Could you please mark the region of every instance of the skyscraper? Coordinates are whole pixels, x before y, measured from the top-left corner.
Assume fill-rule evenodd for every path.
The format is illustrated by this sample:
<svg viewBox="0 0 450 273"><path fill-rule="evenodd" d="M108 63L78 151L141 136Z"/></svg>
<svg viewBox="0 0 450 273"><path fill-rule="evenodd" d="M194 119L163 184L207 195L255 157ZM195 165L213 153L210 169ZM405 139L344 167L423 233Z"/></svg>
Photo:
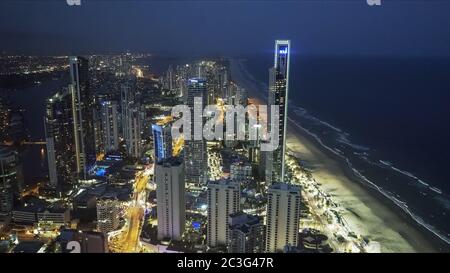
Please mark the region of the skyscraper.
<svg viewBox="0 0 450 273"><path fill-rule="evenodd" d="M70 59L70 82L69 89L72 95L72 102L73 120L75 141L76 155L77 172L81 174L84 179L87 175L87 166L89 158L95 154L94 126L93 119L94 100L90 91L89 72L89 64L88 60L82 57L76 57L72 56Z"/></svg>
<svg viewBox="0 0 450 273"><path fill-rule="evenodd" d="M102 124L101 128L103 139L102 143L104 152L107 152L117 150L119 146L118 110L118 106L116 101L102 101L101 104L101 116Z"/></svg>
<svg viewBox="0 0 450 273"><path fill-rule="evenodd" d="M172 156L172 144L171 127L170 123L161 124L163 123L159 123L157 124L153 124L152 126L153 140L154 144L155 160L156 162Z"/></svg>
<svg viewBox="0 0 450 273"><path fill-rule="evenodd" d="M207 168L206 164L207 160L207 154L206 143L204 139L198 140L194 140L194 131L203 128L204 118L194 118L194 116L202 115L204 106L206 105L207 97L206 83L204 79L197 78L189 79L187 103L191 110L191 134L192 136L191 140L185 139L185 144L184 149L186 182L201 185L205 185L207 178ZM201 113L194 113L194 104L197 103L202 104L197 106L201 107ZM196 102L195 98L201 99Z"/></svg>
<svg viewBox="0 0 450 273"><path fill-rule="evenodd" d="M19 194L20 187L20 183L18 175L20 171L21 173L19 159L17 153L13 150L7 147L0 146L0 216L8 214L12 211L13 207L14 194Z"/></svg>
<svg viewBox="0 0 450 273"><path fill-rule="evenodd" d="M127 117L131 116L130 115L130 107L133 103L134 105L134 93L130 85L126 84L122 84L121 87L120 91L121 112L121 136L125 139L129 138L128 133L129 135L129 123Z"/></svg>
<svg viewBox="0 0 450 273"><path fill-rule="evenodd" d="M77 164L75 142L73 118L72 103L72 95L68 88L64 88L55 94L46 101L46 111L44 119L48 164L50 187L64 186L68 184L74 184L78 173Z"/></svg>
<svg viewBox="0 0 450 273"><path fill-rule="evenodd" d="M138 104L133 104L135 105L130 105L129 115L126 119L128 126L127 125L128 131L127 136L125 139L128 155L136 158L140 158L142 153L141 140L141 132L142 120L140 108Z"/></svg>
<svg viewBox="0 0 450 273"><path fill-rule="evenodd" d="M174 157L170 157L156 163L155 168L155 180L157 187L156 191L157 195L157 210L158 232L158 239L163 239L168 238L174 240L180 240L184 231L185 225L185 212L186 208L185 197L184 168L182 160Z"/></svg>
<svg viewBox="0 0 450 273"><path fill-rule="evenodd" d="M208 184L207 196L208 204L208 210L207 217L208 221L207 230L207 243L209 247L214 248L221 246L226 247L229 237L229 215L240 211L240 183L230 180L220 180L218 181L210 181Z"/></svg>
<svg viewBox="0 0 450 273"><path fill-rule="evenodd" d="M134 94L132 89L130 85L126 84L121 86L121 107L122 129L122 135L125 140L127 153L130 157L139 158L141 155L141 122L142 122L140 109L139 104L134 101Z"/></svg>
<svg viewBox="0 0 450 273"><path fill-rule="evenodd" d="M265 239L263 219L259 216L250 215L242 212L238 212L230 215L229 218L229 235L227 247L229 253L263 253L265 249L265 245L264 241Z"/></svg>
<svg viewBox="0 0 450 273"><path fill-rule="evenodd" d="M126 54L122 54L119 58L119 63L118 72L116 75L120 77L126 77L130 75L131 74L132 66L133 59L131 53L124 53Z"/></svg>
<svg viewBox="0 0 450 273"><path fill-rule="evenodd" d="M172 66L170 64L169 67L164 78L163 88L167 89L167 90L171 91L175 89L175 80L174 70Z"/></svg>
<svg viewBox="0 0 450 273"><path fill-rule="evenodd" d="M274 67L271 68L269 72L269 95L268 97L269 105L279 105L279 117L273 117L273 114L269 115L269 129L270 127L271 118L279 118L279 130L278 134L279 140L279 146L269 156L269 160L273 166L269 170L266 180L266 183L283 182L284 178L285 168L286 129L288 110L289 63L290 49L290 40L275 40L275 54Z"/></svg>
<svg viewBox="0 0 450 273"><path fill-rule="evenodd" d="M266 252L281 252L286 245L297 246L298 240L300 209L300 191L299 187L285 183L275 183L269 187L267 200L266 243Z"/></svg>

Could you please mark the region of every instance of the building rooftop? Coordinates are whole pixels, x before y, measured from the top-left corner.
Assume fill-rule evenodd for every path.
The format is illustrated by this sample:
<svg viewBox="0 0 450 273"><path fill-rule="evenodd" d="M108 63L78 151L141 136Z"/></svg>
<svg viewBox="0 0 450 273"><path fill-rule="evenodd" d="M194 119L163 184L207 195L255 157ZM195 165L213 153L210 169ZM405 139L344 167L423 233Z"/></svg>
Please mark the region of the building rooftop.
<svg viewBox="0 0 450 273"><path fill-rule="evenodd" d="M254 215L250 215L242 212L237 212L229 215L229 219L230 219L229 223L230 229L235 230L240 230L245 233L249 232L251 226L262 223L262 217Z"/></svg>
<svg viewBox="0 0 450 273"><path fill-rule="evenodd" d="M44 243L39 241L22 241L11 251L14 253L39 253L44 245Z"/></svg>
<svg viewBox="0 0 450 273"><path fill-rule="evenodd" d="M200 83L198 82L203 83L205 82L205 79L203 78L193 77L195 78L190 78L189 81L189 83Z"/></svg>
<svg viewBox="0 0 450 273"><path fill-rule="evenodd" d="M229 179L222 179L214 181L209 181L208 183L208 187L211 186L220 186L237 187L235 186L239 187L239 182Z"/></svg>
<svg viewBox="0 0 450 273"><path fill-rule="evenodd" d="M26 204L15 208L14 211L26 212L33 213L41 213L45 212L52 213L63 213L67 211L67 208L63 208L55 207L52 205L44 201L39 199L40 200L33 200L29 202L25 203Z"/></svg>
<svg viewBox="0 0 450 273"><path fill-rule="evenodd" d="M182 164L183 164L183 160L179 157L168 157L170 158L166 158L158 162L157 165L161 165L166 167L173 166L178 166Z"/></svg>
<svg viewBox="0 0 450 273"><path fill-rule="evenodd" d="M271 185L269 189L270 190L275 190L288 191L294 193L299 193L300 191L300 190L299 186L291 184L285 183L276 183L272 185Z"/></svg>

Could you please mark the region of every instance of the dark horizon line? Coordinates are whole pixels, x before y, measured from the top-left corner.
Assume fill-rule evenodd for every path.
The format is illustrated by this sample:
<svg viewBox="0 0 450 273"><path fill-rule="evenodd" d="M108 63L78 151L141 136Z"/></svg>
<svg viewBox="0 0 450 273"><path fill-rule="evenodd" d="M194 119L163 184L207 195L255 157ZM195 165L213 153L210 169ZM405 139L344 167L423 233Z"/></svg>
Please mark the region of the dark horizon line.
<svg viewBox="0 0 450 273"><path fill-rule="evenodd" d="M245 58L247 56L255 56L271 54L273 52L260 52L224 54L219 54L207 53L203 54L197 53L176 53L168 51L124 50L82 50L78 52L68 52L56 51L53 53L41 53L20 51L5 50L0 51L0 56L19 56L42 57L52 57L75 56L111 56L129 53L134 54L150 54L154 56L171 57L175 59L182 58L190 59L205 58L217 59L222 58ZM431 59L435 58L444 59L450 59L450 55L441 54L431 55L407 54L402 55L394 54L357 53L347 54L348 53L320 54L315 53L301 54L293 52L292 57L301 56L307 58L379 58L402 59L414 58L415 59Z"/></svg>

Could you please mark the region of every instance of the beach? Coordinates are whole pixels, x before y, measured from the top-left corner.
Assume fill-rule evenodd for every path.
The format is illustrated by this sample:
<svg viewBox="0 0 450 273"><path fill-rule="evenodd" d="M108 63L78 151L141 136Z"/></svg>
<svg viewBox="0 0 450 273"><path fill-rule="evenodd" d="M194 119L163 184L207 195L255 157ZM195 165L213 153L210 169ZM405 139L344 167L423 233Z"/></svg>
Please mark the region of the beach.
<svg viewBox="0 0 450 273"><path fill-rule="evenodd" d="M320 183L322 189L332 197L333 201L340 205L340 212L350 227L352 231L370 241L379 243L381 252L438 252L441 244L437 238L427 232L411 219L390 201L384 198L380 193L364 184L339 157L322 147L319 142L293 120L290 112L291 118L287 126L287 149L299 159L304 167L310 170L315 180ZM250 97L264 103L266 99L260 88L248 73L243 70L239 60L231 60L230 64L232 79L239 85L247 89Z"/></svg>

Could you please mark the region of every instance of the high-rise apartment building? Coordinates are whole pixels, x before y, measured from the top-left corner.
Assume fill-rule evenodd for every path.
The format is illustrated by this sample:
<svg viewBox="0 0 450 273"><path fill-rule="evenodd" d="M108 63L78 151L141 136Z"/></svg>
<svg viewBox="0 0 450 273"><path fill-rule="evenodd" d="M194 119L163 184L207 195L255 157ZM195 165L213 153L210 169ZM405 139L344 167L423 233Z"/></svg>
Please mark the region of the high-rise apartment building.
<svg viewBox="0 0 450 273"><path fill-rule="evenodd" d="M266 252L282 252L286 245L297 246L298 242L299 223L300 211L300 187L285 183L275 183L269 187L267 199L267 210L266 233Z"/></svg>
<svg viewBox="0 0 450 273"><path fill-rule="evenodd" d="M169 157L158 162L155 166L155 180L157 187L156 193L157 195L157 203L158 239L164 239L168 238L174 240L180 240L183 234L185 226L185 213L186 208L185 197L184 167L181 158Z"/></svg>
<svg viewBox="0 0 450 273"><path fill-rule="evenodd" d="M104 152L116 151L119 147L119 130L118 109L118 105L116 101L110 101L109 100L101 102L101 120L102 144Z"/></svg>
<svg viewBox="0 0 450 273"><path fill-rule="evenodd" d="M139 104L135 102L134 98L134 94L132 89L130 85L124 84L121 88L121 108L122 130L122 135L125 141L127 153L130 156L136 158L140 158L142 150L141 143L141 132L142 120L140 108Z"/></svg>
<svg viewBox="0 0 450 273"><path fill-rule="evenodd" d="M262 217L258 216L251 215L241 212L230 214L229 219L229 232L227 248L229 253L263 253L265 250L265 229Z"/></svg>
<svg viewBox="0 0 450 273"><path fill-rule="evenodd" d="M229 239L229 215L240 211L240 183L238 182L226 179L228 180L211 181L208 183L207 196L208 208L207 217L208 221L207 230L207 243L209 247L214 248L222 246L226 246Z"/></svg>

